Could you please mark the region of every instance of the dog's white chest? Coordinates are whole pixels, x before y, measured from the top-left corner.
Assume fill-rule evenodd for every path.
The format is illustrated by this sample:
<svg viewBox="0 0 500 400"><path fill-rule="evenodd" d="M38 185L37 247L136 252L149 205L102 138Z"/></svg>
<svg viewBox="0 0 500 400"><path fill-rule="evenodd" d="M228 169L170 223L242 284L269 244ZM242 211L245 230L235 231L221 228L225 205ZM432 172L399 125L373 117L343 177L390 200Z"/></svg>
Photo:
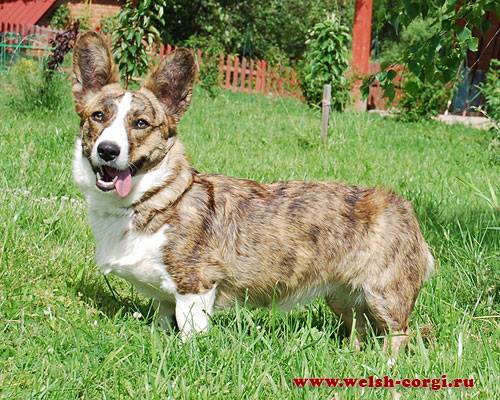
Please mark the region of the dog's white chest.
<svg viewBox="0 0 500 400"><path fill-rule="evenodd" d="M131 217L127 215L121 216L108 216L94 215L90 213L90 220L96 239L96 262L104 274L113 273L129 281L146 295L162 300L170 300L177 290L175 284L170 276L162 259L164 246L167 242L168 225L153 234L146 234L134 230Z"/></svg>

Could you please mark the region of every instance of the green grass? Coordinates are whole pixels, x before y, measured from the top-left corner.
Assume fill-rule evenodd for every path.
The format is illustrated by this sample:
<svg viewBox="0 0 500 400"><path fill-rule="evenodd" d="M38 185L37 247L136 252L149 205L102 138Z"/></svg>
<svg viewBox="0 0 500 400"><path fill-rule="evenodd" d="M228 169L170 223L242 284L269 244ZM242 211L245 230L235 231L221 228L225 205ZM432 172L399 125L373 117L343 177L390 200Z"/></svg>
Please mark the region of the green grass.
<svg viewBox="0 0 500 400"><path fill-rule="evenodd" d="M321 301L286 314L273 310L250 310L240 307L215 315L211 331L183 346L174 332L164 333L155 328L149 300L142 298L125 282L111 277L112 294L93 261L94 243L77 188L73 185L71 172L72 146L79 126L69 98L63 113L19 112L8 107L5 95L0 96L0 306L0 397L6 399L331 399L336 391L326 388L293 388L292 377L358 377L373 375L401 378L430 377L475 378L475 388L443 390L437 393L422 389L401 390L404 398L419 399L450 398L499 399L499 372L498 279L500 248L498 229L498 199L500 170L495 153L488 149L490 134L458 126L449 127L436 122L404 123L367 114L334 114L328 144L319 140L320 117L296 101L226 93L213 100L198 91L179 131L195 167L201 171L222 173L264 181L292 179L337 180L360 185L378 185L389 187L413 201L424 233L437 258L438 272L420 293L412 318L413 338L393 369L387 368L380 341L371 337L361 353L350 348L338 321ZM341 391L342 398L390 398L390 391L375 389ZM464 347L459 355L459 337Z"/></svg>

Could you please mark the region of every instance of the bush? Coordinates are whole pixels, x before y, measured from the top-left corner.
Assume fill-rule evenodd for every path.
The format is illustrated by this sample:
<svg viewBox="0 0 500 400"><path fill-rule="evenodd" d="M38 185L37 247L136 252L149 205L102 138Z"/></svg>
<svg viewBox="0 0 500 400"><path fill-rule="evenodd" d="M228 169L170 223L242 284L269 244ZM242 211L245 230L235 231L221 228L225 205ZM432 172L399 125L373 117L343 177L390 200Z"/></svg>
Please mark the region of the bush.
<svg viewBox="0 0 500 400"><path fill-rule="evenodd" d="M200 65L200 60L197 60L199 67L199 71L198 75L199 79L199 86L206 90L211 97L215 97L219 93L220 87L219 63L221 54L224 52L224 46L213 37L208 37L192 36L182 44L183 45L194 50L201 49L202 51L202 62Z"/></svg>
<svg viewBox="0 0 500 400"><path fill-rule="evenodd" d="M435 75L435 80L425 79L425 71L421 71L417 74L410 71L417 69L417 65L425 65L430 55L418 53L418 49L425 48L433 49L429 45L430 40L438 32L438 27L434 25L432 18L416 18L402 30L399 41L395 42L384 51L380 58L382 71L384 71L394 62L402 63L408 67L403 74L402 96L398 104L400 120L413 121L424 118L429 118L443 111L446 107L447 102L450 98L456 75L450 75L450 69L436 58L432 68ZM390 103L394 97L395 91L391 78L384 80L384 72L376 75L384 90L384 94ZM444 46L437 51L444 56L450 51L452 45L452 37L444 42Z"/></svg>
<svg viewBox="0 0 500 400"><path fill-rule="evenodd" d="M317 23L323 20L328 12L335 12L345 18L348 26L352 20L354 12L354 0L271 0L263 2L255 1L227 0L161 0L165 7L165 17L168 22L162 32L162 40L167 43L177 44L193 36L215 37L224 46L226 53L237 53L245 57L266 58L272 52L273 48L277 48L289 58L295 60L301 58L305 49L304 39L309 29Z"/></svg>
<svg viewBox="0 0 500 400"><path fill-rule="evenodd" d="M349 54L348 49L348 45L350 41L350 30L333 16L323 22L317 24L308 32L307 48L300 70L300 77L304 96L309 105L313 106L317 106L321 103L323 90L323 86L327 84L331 84L332 98L331 104L333 109L340 111L344 109L348 102L349 98L349 83L345 75L345 73L349 65L348 60Z"/></svg>
<svg viewBox="0 0 500 400"><path fill-rule="evenodd" d="M486 107L487 115L492 119L498 124L500 124L500 60L492 59L489 70L487 74L485 82L480 86L480 90L485 98L486 102Z"/></svg>
<svg viewBox="0 0 500 400"><path fill-rule="evenodd" d="M160 41L160 36L159 29L161 30L165 23L164 12L164 1L142 0L135 4L128 0L116 17L116 26L112 33L113 43L113 54L126 87L128 87L130 81L143 75L148 71L151 63L151 54L155 45L159 45Z"/></svg>
<svg viewBox="0 0 500 400"><path fill-rule="evenodd" d="M62 4L55 10L52 16L50 21L50 25L54 28L59 29L63 29L67 27L71 22L71 17L70 10L67 4Z"/></svg>
<svg viewBox="0 0 500 400"><path fill-rule="evenodd" d="M447 103L451 96L451 85L444 86L439 82L432 83L423 81L411 73L407 72L403 77L402 96L398 105L398 116L401 120L411 122L432 117L445 110Z"/></svg>
<svg viewBox="0 0 500 400"><path fill-rule="evenodd" d="M99 23L100 31L105 34L112 34L112 32L118 27L117 21L118 23L117 18L114 14L110 16L106 16L101 18Z"/></svg>
<svg viewBox="0 0 500 400"><path fill-rule="evenodd" d="M51 71L49 74L42 64L28 59L20 59L17 63L12 66L8 72L5 82L5 90L8 94L7 101L9 106L17 111L24 112L30 112L34 110L57 111L70 107L68 99L70 99L67 76L63 73Z"/></svg>

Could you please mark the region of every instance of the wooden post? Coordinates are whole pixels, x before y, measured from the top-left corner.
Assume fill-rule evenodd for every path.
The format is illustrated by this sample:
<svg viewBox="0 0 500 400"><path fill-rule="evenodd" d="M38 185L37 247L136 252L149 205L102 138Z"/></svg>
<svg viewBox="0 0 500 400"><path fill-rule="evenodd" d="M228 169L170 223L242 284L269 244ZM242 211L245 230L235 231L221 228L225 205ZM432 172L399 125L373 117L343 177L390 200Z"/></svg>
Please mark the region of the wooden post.
<svg viewBox="0 0 500 400"><path fill-rule="evenodd" d="M331 100L331 84L326 84L328 85L324 85L322 105L322 124L321 135L323 140L327 139L329 119Z"/></svg>

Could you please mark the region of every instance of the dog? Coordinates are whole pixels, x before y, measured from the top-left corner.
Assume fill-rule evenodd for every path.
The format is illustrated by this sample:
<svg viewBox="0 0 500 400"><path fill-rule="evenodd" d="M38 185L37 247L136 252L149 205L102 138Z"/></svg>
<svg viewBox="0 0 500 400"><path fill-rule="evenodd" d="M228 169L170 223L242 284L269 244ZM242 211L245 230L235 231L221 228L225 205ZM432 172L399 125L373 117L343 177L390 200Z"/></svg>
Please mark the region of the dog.
<svg viewBox="0 0 500 400"><path fill-rule="evenodd" d="M142 87L133 92L120 87L118 72L105 39L99 33L87 32L76 40L73 58L72 89L81 129L74 151L74 178L88 202L89 219L96 241L96 262L104 274L113 273L129 281L142 293L153 298L158 307L160 325L167 326L176 320L183 341L208 329L210 317L214 311L240 301L256 307L268 307L273 304L288 310L296 305L321 297L343 321L347 329L354 329L361 338L366 331L367 323L386 335L386 344L394 355L409 338L409 317L420 289L434 269L433 258L422 235L411 204L394 193L376 188L364 188L337 183L292 181L267 184L219 175L199 173L190 166L176 129L180 119L190 104L196 71L195 59L190 51L180 48L165 58L146 78Z"/></svg>

